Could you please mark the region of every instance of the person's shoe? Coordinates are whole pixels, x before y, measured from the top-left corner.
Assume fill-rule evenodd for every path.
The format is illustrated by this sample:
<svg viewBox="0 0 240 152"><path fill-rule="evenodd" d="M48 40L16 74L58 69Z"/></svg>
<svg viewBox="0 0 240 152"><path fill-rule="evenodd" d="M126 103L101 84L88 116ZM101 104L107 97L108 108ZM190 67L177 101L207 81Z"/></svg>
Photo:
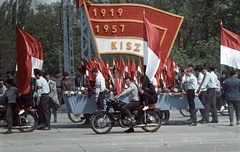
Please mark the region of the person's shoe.
<svg viewBox="0 0 240 152"><path fill-rule="evenodd" d="M218 121L211 121L208 123L218 123Z"/></svg>
<svg viewBox="0 0 240 152"><path fill-rule="evenodd" d="M144 106L144 108L142 110L144 111L150 108L148 106Z"/></svg>
<svg viewBox="0 0 240 152"><path fill-rule="evenodd" d="M57 123L57 120L54 120L53 123Z"/></svg>
<svg viewBox="0 0 240 152"><path fill-rule="evenodd" d="M25 111L24 109L21 109L18 114L18 115L22 115Z"/></svg>
<svg viewBox="0 0 240 152"><path fill-rule="evenodd" d="M240 121L238 121L237 120L236 125L240 125Z"/></svg>
<svg viewBox="0 0 240 152"><path fill-rule="evenodd" d="M38 125L36 129L39 130L41 130L46 127L44 124L39 124L41 125Z"/></svg>
<svg viewBox="0 0 240 152"><path fill-rule="evenodd" d="M134 128L132 127L130 127L130 128L124 131L124 132L129 133L134 132Z"/></svg>
<svg viewBox="0 0 240 152"><path fill-rule="evenodd" d="M187 121L191 121L191 119L187 119Z"/></svg>
<svg viewBox="0 0 240 152"><path fill-rule="evenodd" d="M204 120L200 120L199 122L198 120L198 123L205 124L208 122Z"/></svg>
<svg viewBox="0 0 240 152"><path fill-rule="evenodd" d="M12 134L12 130L10 129L7 130L7 131L2 134Z"/></svg>
<svg viewBox="0 0 240 152"><path fill-rule="evenodd" d="M232 122L230 122L229 126L233 126L235 124Z"/></svg>
<svg viewBox="0 0 240 152"><path fill-rule="evenodd" d="M51 130L51 127L46 127L42 129L40 130Z"/></svg>
<svg viewBox="0 0 240 152"><path fill-rule="evenodd" d="M223 106L221 106L220 111L221 112L226 108Z"/></svg>
<svg viewBox="0 0 240 152"><path fill-rule="evenodd" d="M197 126L197 123L190 123L189 126Z"/></svg>

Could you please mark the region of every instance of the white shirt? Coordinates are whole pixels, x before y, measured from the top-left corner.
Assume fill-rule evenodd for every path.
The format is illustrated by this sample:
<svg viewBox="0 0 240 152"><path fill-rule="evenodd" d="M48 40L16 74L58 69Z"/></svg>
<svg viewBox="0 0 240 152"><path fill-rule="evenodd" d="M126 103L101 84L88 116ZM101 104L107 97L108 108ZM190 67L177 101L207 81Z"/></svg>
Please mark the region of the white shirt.
<svg viewBox="0 0 240 152"><path fill-rule="evenodd" d="M201 87L200 91L203 91L204 88L210 89L211 88L217 88L217 84L218 78L217 80L217 75L212 71L211 73L207 72L206 72L204 81Z"/></svg>
<svg viewBox="0 0 240 152"><path fill-rule="evenodd" d="M101 92L105 91L106 87L105 80L101 72L98 72L95 80L96 95L95 97L98 97L100 92Z"/></svg>
<svg viewBox="0 0 240 152"><path fill-rule="evenodd" d="M197 79L192 73L190 76L186 76L187 84L187 89L195 90L197 87Z"/></svg>
<svg viewBox="0 0 240 152"><path fill-rule="evenodd" d="M47 79L44 79L41 75L40 78L36 80L36 88L37 86L36 95L37 99L39 100L41 96L43 93L47 93L47 95L50 91L48 83L46 80Z"/></svg>

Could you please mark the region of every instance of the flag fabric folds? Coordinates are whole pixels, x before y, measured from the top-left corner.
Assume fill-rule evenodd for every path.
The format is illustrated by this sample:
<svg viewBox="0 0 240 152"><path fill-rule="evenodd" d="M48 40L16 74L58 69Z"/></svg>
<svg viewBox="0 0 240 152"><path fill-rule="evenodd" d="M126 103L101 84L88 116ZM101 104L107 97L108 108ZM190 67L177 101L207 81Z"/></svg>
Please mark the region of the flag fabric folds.
<svg viewBox="0 0 240 152"><path fill-rule="evenodd" d="M146 69L145 73L150 81L152 80L156 72L157 72L160 61L160 43L161 37L158 30L144 17L144 24L146 33L146 37L145 40L147 44L144 51L144 58L148 58L144 60L144 65L146 65Z"/></svg>
<svg viewBox="0 0 240 152"><path fill-rule="evenodd" d="M42 69L43 61L43 53L41 43L36 39L32 36L26 32L22 31L17 25L16 28L16 42L17 60L18 80L18 91L23 95L27 95L30 91L30 86L31 78L33 71L34 68L40 69L41 70Z"/></svg>
<svg viewBox="0 0 240 152"><path fill-rule="evenodd" d="M237 69L240 69L240 35L238 35L226 29L222 26L221 27L221 40L220 57L220 64L226 65Z"/></svg>

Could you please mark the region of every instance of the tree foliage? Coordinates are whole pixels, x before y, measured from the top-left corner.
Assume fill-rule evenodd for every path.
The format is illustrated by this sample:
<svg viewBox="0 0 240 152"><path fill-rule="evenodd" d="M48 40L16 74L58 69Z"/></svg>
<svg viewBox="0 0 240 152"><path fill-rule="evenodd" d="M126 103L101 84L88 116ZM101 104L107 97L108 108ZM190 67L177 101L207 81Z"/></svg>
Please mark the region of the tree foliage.
<svg viewBox="0 0 240 152"><path fill-rule="evenodd" d="M163 0L159 1L153 0L90 0L94 3L136 3L148 5L172 13L184 16L184 20L181 27L171 52L170 57L174 57L177 62L184 66L190 63L194 65L202 64L219 66L220 38L220 22L222 21L224 27L240 35L240 10L239 12L240 4L239 0L180 0ZM58 50L63 48L61 20L61 3L43 4L38 5L34 11L31 7L31 0L24 0L18 1L19 5L18 9L16 9L16 0L6 0L2 5L0 9L0 31L1 33L0 38L1 72L14 69L16 64L15 41L15 23L17 18L22 29L24 26L25 31L31 34L41 42L43 47L45 60L44 63L44 71L54 71L58 69L59 61L59 57ZM75 67L77 68L79 63L80 49L80 30L78 23L79 19L78 12L73 12L73 23L77 23L73 27L75 60Z"/></svg>

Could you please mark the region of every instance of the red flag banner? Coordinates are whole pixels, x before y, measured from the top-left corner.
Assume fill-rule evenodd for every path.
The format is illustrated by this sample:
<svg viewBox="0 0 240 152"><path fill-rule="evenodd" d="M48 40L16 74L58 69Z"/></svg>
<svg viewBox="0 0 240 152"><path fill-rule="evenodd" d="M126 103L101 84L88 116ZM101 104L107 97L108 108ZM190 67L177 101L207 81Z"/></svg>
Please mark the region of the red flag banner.
<svg viewBox="0 0 240 152"><path fill-rule="evenodd" d="M32 36L26 32L22 31L17 25L16 28L16 40L17 46L16 44L17 50L16 48L17 53L17 57L18 81L18 91L23 95L25 95L29 93L30 91L30 86L31 78L33 71L34 68L40 69L41 70L42 69L43 61L43 53L41 43L36 39Z"/></svg>
<svg viewBox="0 0 240 152"><path fill-rule="evenodd" d="M235 68L240 69L240 35L238 35L226 29L222 26L221 27L221 47L220 60L220 64L222 64Z"/></svg>
<svg viewBox="0 0 240 152"><path fill-rule="evenodd" d="M147 42L146 46L147 46L144 51L145 53L146 51L146 55L144 55L144 58L146 58L145 62L146 68L146 72L145 72L149 79L151 81L158 69L158 67L160 63L160 47L161 35L160 35L158 30L153 26L151 24L144 16L144 22L146 33L146 42Z"/></svg>

